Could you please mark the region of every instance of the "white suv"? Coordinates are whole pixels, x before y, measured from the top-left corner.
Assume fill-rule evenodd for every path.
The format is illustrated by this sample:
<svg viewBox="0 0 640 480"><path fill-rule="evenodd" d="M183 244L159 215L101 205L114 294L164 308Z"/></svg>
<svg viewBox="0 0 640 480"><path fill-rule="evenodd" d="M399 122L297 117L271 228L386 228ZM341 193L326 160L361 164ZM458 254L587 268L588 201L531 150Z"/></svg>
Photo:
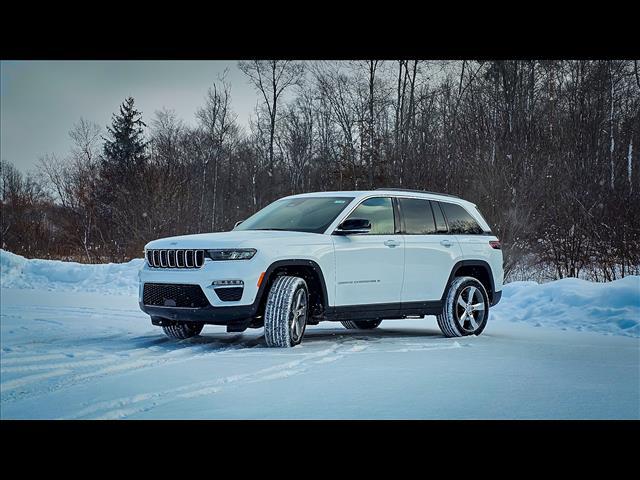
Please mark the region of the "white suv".
<svg viewBox="0 0 640 480"><path fill-rule="evenodd" d="M139 302L142 310L150 315L153 324L161 326L169 337L184 339L199 334L205 324L226 325L229 333L264 327L267 346L290 347L301 342L306 326L325 321L339 321L348 329L374 329L385 319L420 318L426 315L436 315L443 334L448 337L480 334L486 326L490 306L500 301L503 275L500 243L474 204L454 196L413 190L380 189L372 191L321 192L289 196L276 201L235 226L232 231L171 237L152 241L145 246L146 261L140 272Z"/></svg>

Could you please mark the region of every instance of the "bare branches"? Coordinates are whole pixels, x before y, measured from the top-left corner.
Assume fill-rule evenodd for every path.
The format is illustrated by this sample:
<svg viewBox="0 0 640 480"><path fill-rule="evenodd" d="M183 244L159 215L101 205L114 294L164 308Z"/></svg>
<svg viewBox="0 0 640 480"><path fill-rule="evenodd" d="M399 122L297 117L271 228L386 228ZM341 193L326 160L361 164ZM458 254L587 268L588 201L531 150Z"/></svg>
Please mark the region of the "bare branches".
<svg viewBox="0 0 640 480"><path fill-rule="evenodd" d="M157 111L148 130L142 121L136 125L149 141L144 162L123 174L121 169L105 170L99 128L82 118L70 133L74 145L68 155L44 156L38 175L52 197L4 164L3 193L3 216L17 223L1 224L7 248L23 251L15 232L30 232L34 221L39 227L37 250L46 254L54 240L66 253L88 261L121 260L137 255L146 241L163 236L227 229L274 199L296 192L394 186L451 192L477 203L502 241L508 274L524 279L529 265L560 276L592 274L604 279L640 271L640 175L635 167L640 139L638 61L424 61L404 59L396 62L372 60L346 62L325 61L308 63L272 60L240 62L239 67L256 92L258 103L247 132L239 127L231 102L231 86L224 74L211 86L196 113L196 126L181 120L170 110ZM114 146L127 165L126 134ZM122 108L121 118L127 114L130 99Z"/></svg>
<svg viewBox="0 0 640 480"><path fill-rule="evenodd" d="M300 86L304 79L304 64L298 62L277 60L256 60L239 62L238 67L250 80L264 100L264 105L267 109L269 118L269 143L268 156L269 176L273 176L274 160L274 143L278 106L281 96L286 89L295 85Z"/></svg>

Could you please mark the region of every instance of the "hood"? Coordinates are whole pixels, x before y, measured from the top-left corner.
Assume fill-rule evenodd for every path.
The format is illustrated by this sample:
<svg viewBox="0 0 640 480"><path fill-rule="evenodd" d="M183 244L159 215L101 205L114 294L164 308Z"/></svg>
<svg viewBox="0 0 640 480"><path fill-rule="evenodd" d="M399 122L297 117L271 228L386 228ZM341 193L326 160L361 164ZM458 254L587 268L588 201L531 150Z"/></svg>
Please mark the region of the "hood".
<svg viewBox="0 0 640 480"><path fill-rule="evenodd" d="M155 240L150 242L145 245L145 249L177 249L184 248L189 249L193 248L198 249L235 248L240 247L249 248L254 247L258 244L274 241L280 243L284 238L296 244L303 243L320 243L331 242L327 235L303 232L287 231L245 230L243 231L234 231L198 234L169 237Z"/></svg>

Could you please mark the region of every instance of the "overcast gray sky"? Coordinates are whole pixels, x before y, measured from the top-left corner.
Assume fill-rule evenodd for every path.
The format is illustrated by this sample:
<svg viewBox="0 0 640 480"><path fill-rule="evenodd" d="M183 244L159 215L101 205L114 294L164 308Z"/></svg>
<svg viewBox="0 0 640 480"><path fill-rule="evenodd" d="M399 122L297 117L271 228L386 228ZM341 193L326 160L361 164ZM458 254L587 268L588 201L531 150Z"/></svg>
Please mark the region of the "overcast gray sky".
<svg viewBox="0 0 640 480"><path fill-rule="evenodd" d="M39 157L47 153L66 154L70 146L68 132L81 117L97 123L104 128L125 97L132 95L147 124L156 111L164 107L175 110L178 117L190 124L195 124L195 110L203 104L207 90L227 68L227 78L231 84L232 106L238 117L238 123L246 126L254 110L258 97L234 61L1 61L0 68L0 156L16 165L22 171L32 170Z"/></svg>

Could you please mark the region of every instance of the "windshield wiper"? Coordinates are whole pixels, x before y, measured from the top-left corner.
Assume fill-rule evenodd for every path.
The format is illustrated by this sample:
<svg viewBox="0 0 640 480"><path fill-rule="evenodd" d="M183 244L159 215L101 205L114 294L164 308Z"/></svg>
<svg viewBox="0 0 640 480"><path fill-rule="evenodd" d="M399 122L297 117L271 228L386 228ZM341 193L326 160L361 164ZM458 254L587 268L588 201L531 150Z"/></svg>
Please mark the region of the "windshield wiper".
<svg viewBox="0 0 640 480"><path fill-rule="evenodd" d="M251 230L255 230L278 231L296 231L294 230L287 229L281 228L256 228Z"/></svg>

